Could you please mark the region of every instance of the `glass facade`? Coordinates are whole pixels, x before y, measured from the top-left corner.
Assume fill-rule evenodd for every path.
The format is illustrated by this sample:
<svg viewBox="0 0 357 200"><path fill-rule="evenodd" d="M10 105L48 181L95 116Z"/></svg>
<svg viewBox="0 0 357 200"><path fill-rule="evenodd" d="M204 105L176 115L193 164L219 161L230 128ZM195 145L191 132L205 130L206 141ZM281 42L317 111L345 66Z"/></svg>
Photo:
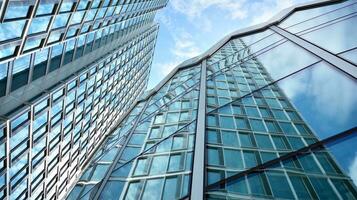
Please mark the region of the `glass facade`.
<svg viewBox="0 0 357 200"><path fill-rule="evenodd" d="M357 67L354 62L356 45L353 20L356 1L348 1L315 3L296 8L277 23L272 23L262 28L231 36L219 47L192 62L187 62L179 67L152 91L148 91L125 116L118 125L108 136L90 160L67 197L69 199L357 199L357 152L355 147L357 143L357 123L355 119L357 100Z"/></svg>
<svg viewBox="0 0 357 200"><path fill-rule="evenodd" d="M125 116L126 111L134 108L134 104L145 91L147 84L159 27L154 21L155 13L167 4L167 0L94 0L90 1L84 0L33 0L29 1L0 1L0 199L65 199L90 161L95 160L99 145L108 140L107 136ZM108 168L111 156L101 159L97 167L100 171L93 175L93 180L99 180ZM142 136L138 133L129 145L133 146L133 151L127 151L128 156L136 152ZM180 115L182 120L186 120L195 112L193 107ZM178 88L171 96L174 96L186 88ZM154 103L153 108L161 103ZM187 76L192 75L187 71Z"/></svg>
<svg viewBox="0 0 357 200"><path fill-rule="evenodd" d="M144 26L150 26L155 16L156 11L166 5L167 0L151 0L113 1L89 1L85 0L77 1L68 0L54 1L41 1L11 1L3 4L3 8L4 22L0 23L0 61L4 69L0 71L0 79L6 83L0 85L0 97L8 95L13 91L68 64L88 55L92 52L100 53L113 43L127 36L133 35L133 32L142 30ZM46 58L46 62L34 62L38 57ZM17 15L20 11L28 14L22 15ZM15 56L21 56L14 61L12 61ZM102 51L95 51L100 48ZM10 10L16 10L16 12Z"/></svg>

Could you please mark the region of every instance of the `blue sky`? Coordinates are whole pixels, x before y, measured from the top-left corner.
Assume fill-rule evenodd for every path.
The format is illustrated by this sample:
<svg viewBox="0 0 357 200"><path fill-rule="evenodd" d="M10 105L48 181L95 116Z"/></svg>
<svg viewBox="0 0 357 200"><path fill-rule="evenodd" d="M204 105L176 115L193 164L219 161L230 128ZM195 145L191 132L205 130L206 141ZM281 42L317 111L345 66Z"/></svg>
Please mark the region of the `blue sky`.
<svg viewBox="0 0 357 200"><path fill-rule="evenodd" d="M266 21L283 9L298 3L308 2L310 0L170 0L167 7L159 11L156 17L156 21L160 23L160 29L156 46L155 54L149 82L148 89L155 87L175 66L186 60L202 53L208 49L218 41L233 31Z"/></svg>

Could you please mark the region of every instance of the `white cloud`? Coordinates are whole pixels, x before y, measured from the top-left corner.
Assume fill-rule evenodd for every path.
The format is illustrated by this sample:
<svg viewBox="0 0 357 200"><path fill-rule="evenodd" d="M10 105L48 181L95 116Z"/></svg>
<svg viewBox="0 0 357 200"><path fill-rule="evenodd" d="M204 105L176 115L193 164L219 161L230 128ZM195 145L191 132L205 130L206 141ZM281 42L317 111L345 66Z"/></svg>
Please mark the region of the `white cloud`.
<svg viewBox="0 0 357 200"><path fill-rule="evenodd" d="M157 18L161 24L165 26L169 31L169 33L175 43L173 45L169 45L168 49L173 55L173 59L167 62L163 63L158 63L156 68L154 65L154 69L159 69L160 71L159 73L163 76L167 75L172 69L185 60L197 56L202 53L202 50L200 49L192 35L183 27L175 26L175 19L172 19L170 15L164 13L160 13Z"/></svg>
<svg viewBox="0 0 357 200"><path fill-rule="evenodd" d="M278 13L280 11L291 6L292 6L298 2L295 0L283 0L285 1L277 0L262 0L264 1L255 2L249 5L247 5L248 9L255 12L256 14L252 16L251 24L253 25L257 24L262 23L268 20Z"/></svg>
<svg viewBox="0 0 357 200"><path fill-rule="evenodd" d="M216 7L225 11L228 11L228 13L232 18L233 19L242 18L246 17L246 13L242 8L243 3L244 5L245 0L192 0L172 0L170 1L172 6L175 10L184 14L190 18L201 17L206 10L211 7L216 6Z"/></svg>
<svg viewBox="0 0 357 200"><path fill-rule="evenodd" d="M356 152L355 157L350 166L349 167L349 171L348 173L352 180L355 185L357 185L357 154Z"/></svg>
<svg viewBox="0 0 357 200"><path fill-rule="evenodd" d="M166 63L159 63L158 62L157 67L154 68L160 71L158 72L160 73L162 77L164 77L170 73L174 68L180 64L181 63L177 60L174 61Z"/></svg>
<svg viewBox="0 0 357 200"><path fill-rule="evenodd" d="M215 7L227 13L231 20L240 20L248 18L252 25L264 22L268 20L280 11L284 9L300 2L304 2L306 0L264 0L258 1L236 0L170 0L171 6L175 11L183 14L188 17L188 19L194 22L202 21L206 24L210 23L207 20L210 13L206 12L210 8Z"/></svg>
<svg viewBox="0 0 357 200"><path fill-rule="evenodd" d="M175 43L174 47L171 51L175 56L182 59L186 59L194 57L200 54L201 51L197 46L193 39L192 35L187 32L182 30L181 32L176 35L174 35L174 39Z"/></svg>
<svg viewBox="0 0 357 200"><path fill-rule="evenodd" d="M201 30L205 32L210 32L214 26L209 18L212 18L215 13L210 12L209 9L212 8L226 12L228 17L233 20L246 18L247 14L246 10L242 8L246 0L171 0L170 3L171 8L176 12L180 13L187 17L187 20L191 22L193 26L197 27Z"/></svg>
<svg viewBox="0 0 357 200"><path fill-rule="evenodd" d="M318 118L322 120L329 120L330 124L322 123L327 127L323 127L327 130L330 128L328 126L340 127L338 126L346 126L350 121L353 116L357 102L357 97L354 92L355 88L351 80L339 73L333 68L325 63L320 62L320 63L292 77L285 81L282 81L279 85L285 93L293 102L302 101L310 107L310 111L316 119ZM338 112L338 117L335 116ZM334 91L332 95L331 91Z"/></svg>

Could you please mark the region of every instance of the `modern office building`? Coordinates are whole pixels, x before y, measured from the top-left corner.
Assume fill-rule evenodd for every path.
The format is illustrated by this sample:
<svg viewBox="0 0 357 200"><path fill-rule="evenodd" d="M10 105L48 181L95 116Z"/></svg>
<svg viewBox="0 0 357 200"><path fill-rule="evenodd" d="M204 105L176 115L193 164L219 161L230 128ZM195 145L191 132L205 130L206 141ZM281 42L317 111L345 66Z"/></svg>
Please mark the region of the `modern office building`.
<svg viewBox="0 0 357 200"><path fill-rule="evenodd" d="M0 199L64 199L100 143L119 122L123 115L146 89L159 25L154 22L155 13L167 4L167 0L25 0L0 1L0 162Z"/></svg>
<svg viewBox="0 0 357 200"><path fill-rule="evenodd" d="M357 28L357 1L317 1L307 4L303 4L284 10L268 22L232 33L203 54L187 61L175 68L158 86L144 94L102 144L91 159L67 198L76 199L260 199L357 199L357 119L357 56Z"/></svg>

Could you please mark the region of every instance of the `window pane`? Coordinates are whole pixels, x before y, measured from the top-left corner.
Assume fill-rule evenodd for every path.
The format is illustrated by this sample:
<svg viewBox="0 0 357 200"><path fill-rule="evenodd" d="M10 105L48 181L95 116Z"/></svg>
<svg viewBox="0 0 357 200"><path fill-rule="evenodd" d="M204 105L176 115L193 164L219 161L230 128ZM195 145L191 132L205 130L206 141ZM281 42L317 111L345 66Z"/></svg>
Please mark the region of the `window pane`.
<svg viewBox="0 0 357 200"><path fill-rule="evenodd" d="M49 16L45 16L47 17L37 17L32 20L28 33L28 34L32 34L46 31L48 27L51 17Z"/></svg>
<svg viewBox="0 0 357 200"><path fill-rule="evenodd" d="M150 175L163 174L166 172L168 161L169 157L167 156L155 156L152 161L151 169L150 171Z"/></svg>
<svg viewBox="0 0 357 200"><path fill-rule="evenodd" d="M124 182L120 181L108 181L102 191L100 195L100 199L119 199L119 198L124 186Z"/></svg>
<svg viewBox="0 0 357 200"><path fill-rule="evenodd" d="M163 179L152 179L147 181L144 189L142 199L159 199L161 194L162 187L163 181Z"/></svg>
<svg viewBox="0 0 357 200"><path fill-rule="evenodd" d="M23 31L24 26L26 21L25 20L21 20L21 21L8 22L4 23L0 23L0 41L3 41L11 39L20 37Z"/></svg>
<svg viewBox="0 0 357 200"><path fill-rule="evenodd" d="M229 168L236 169L243 169L242 157L240 151L235 150L225 149L224 152L225 166Z"/></svg>
<svg viewBox="0 0 357 200"><path fill-rule="evenodd" d="M234 123L233 117L227 116L220 116L220 127L222 128L233 129L235 128Z"/></svg>
<svg viewBox="0 0 357 200"><path fill-rule="evenodd" d="M251 190L252 194L261 195L266 195L267 193L266 189L267 187L266 183L263 179L264 174L253 174L248 176L248 180Z"/></svg>
<svg viewBox="0 0 357 200"><path fill-rule="evenodd" d="M265 135L260 135L256 134L255 136L257 143L258 147L265 149L272 149L273 147L270 140L269 136Z"/></svg>
<svg viewBox="0 0 357 200"><path fill-rule="evenodd" d="M276 173L267 173L268 179L269 180L272 191L274 198L279 198L294 199L294 197L291 190L289 186L289 184L284 174Z"/></svg>
<svg viewBox="0 0 357 200"><path fill-rule="evenodd" d="M229 146L238 147L238 145L239 145L237 136L236 132L230 131L221 131L222 139L222 141L225 146Z"/></svg>
<svg viewBox="0 0 357 200"><path fill-rule="evenodd" d="M177 193L178 194L177 190L179 189L178 178L176 177L166 178L163 194L163 199L166 200L177 199L178 197Z"/></svg>
<svg viewBox="0 0 357 200"><path fill-rule="evenodd" d="M208 154L208 158L207 156L208 162L208 164L211 165L222 165L222 158L223 160L222 150L217 148L207 148Z"/></svg>
<svg viewBox="0 0 357 200"><path fill-rule="evenodd" d="M262 121L260 120L254 119L250 119L249 121L253 131L266 132L265 126L264 125Z"/></svg>

